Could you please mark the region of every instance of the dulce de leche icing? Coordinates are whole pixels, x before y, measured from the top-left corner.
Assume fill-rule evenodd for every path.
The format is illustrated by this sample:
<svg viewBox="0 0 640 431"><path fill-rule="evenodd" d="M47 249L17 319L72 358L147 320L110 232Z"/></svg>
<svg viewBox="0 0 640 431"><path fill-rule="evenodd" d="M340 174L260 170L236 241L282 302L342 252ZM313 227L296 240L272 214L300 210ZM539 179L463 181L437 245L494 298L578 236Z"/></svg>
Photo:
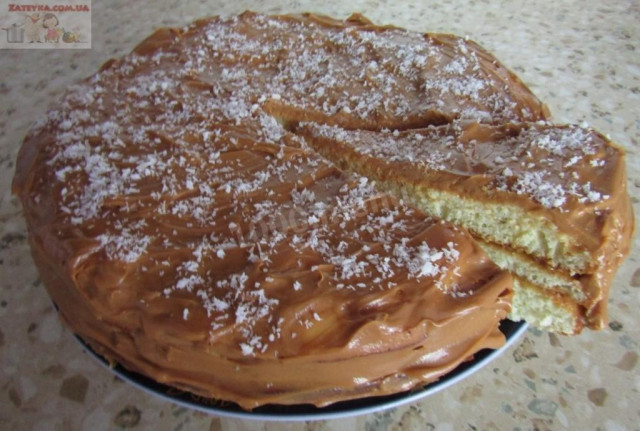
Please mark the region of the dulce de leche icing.
<svg viewBox="0 0 640 431"><path fill-rule="evenodd" d="M309 147L304 137L287 129L287 123L303 120L366 129L410 127L419 122L443 122L458 118L472 118L487 122L541 120L547 111L516 78L473 43L450 36L421 35L394 28L375 27L359 16L340 22L311 15L272 17L246 13L236 17L201 20L182 29L160 29L127 56L106 63L97 74L70 88L61 101L27 135L20 153L13 188L22 200L34 258L44 283L68 326L107 358L162 382L208 397L236 402L246 410L269 403L326 405L336 401L408 390L439 378L481 349L499 347L505 339L496 326L509 310L511 277L489 261L465 231L435 220L380 191L365 177L345 174Z"/></svg>

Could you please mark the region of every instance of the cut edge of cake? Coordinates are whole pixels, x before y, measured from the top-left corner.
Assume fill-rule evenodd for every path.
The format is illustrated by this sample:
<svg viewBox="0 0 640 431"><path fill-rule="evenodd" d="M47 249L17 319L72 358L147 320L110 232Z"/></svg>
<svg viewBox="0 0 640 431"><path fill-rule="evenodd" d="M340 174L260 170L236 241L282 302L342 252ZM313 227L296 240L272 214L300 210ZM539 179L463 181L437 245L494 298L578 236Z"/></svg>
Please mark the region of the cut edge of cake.
<svg viewBox="0 0 640 431"><path fill-rule="evenodd" d="M363 157L352 145L341 138L318 136L313 129L320 126L302 123L296 130L307 138L309 145L343 169L366 176L377 182L381 188L405 200L430 215L445 220L469 230L485 251L500 267L514 274L514 302L511 317L516 320L522 319L542 329L567 334L578 334L583 328L602 329L607 325L606 312L609 288L616 270L629 251L630 236L634 229L632 211L626 189L618 190L621 210L608 210L602 218L602 241L595 249L577 241L575 237L561 231L539 206L534 211L493 197L482 201L465 197L438 184L427 174L416 173L419 169L406 164L395 166L392 172L386 162L371 156ZM621 183L626 184L624 150L602 136L607 146L618 152L617 167ZM537 127L533 124L514 125L514 127ZM545 124L541 127L566 127ZM353 131L345 130L347 135Z"/></svg>

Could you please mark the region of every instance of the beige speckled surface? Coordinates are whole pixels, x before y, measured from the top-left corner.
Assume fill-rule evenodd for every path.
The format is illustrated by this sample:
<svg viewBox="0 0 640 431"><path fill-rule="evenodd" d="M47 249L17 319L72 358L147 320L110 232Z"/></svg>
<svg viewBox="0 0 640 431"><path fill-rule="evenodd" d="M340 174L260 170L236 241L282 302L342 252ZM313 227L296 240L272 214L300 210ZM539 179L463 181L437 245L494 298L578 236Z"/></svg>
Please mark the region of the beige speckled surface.
<svg viewBox="0 0 640 431"><path fill-rule="evenodd" d="M640 377L638 359L640 340L640 259L637 238L631 255L618 274L610 300L610 329L597 333L587 332L573 339L532 330L507 353L475 375L453 387L417 403L384 412L349 419L301 423L268 423L220 418L190 411L154 398L114 378L89 357L66 329L62 328L29 256L19 205L9 191L19 144L28 128L64 90L65 86L92 73L108 58L125 53L155 28L164 25L181 25L202 16L252 9L267 12L315 11L343 18L354 10L376 21L423 31L438 31L470 36L493 53L517 73L550 108L557 122L588 122L628 150L629 187L638 214L640 193L640 6L637 1L586 2L578 1L386 1L237 1L165 2L134 1L93 2L93 49L85 51L0 51L0 308L0 430L109 430L113 429L222 430L477 430L530 430L560 429L637 430L640 426Z"/></svg>

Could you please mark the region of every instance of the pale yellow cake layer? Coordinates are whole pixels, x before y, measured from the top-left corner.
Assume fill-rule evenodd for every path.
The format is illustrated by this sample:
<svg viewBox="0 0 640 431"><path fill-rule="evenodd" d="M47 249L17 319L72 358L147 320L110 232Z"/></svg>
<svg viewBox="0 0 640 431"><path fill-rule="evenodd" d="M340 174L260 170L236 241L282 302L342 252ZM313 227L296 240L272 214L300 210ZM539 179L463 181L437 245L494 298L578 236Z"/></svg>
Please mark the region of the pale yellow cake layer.
<svg viewBox="0 0 640 431"><path fill-rule="evenodd" d="M574 238L558 230L554 224L547 219L513 204L492 202L483 202L462 197L456 193L408 184L401 185L391 182L384 182L380 185L415 205L430 215L464 227L477 237L481 237L487 241L499 244L507 245L511 248L521 250L525 253L548 262L551 267L562 268L572 273L580 273L590 264L591 256L587 251L579 251Z"/></svg>
<svg viewBox="0 0 640 431"><path fill-rule="evenodd" d="M562 295L552 295L518 277L514 277L514 295L512 299L512 308L509 318L515 321L524 320L536 328L547 331L568 334L575 334L581 331L583 324L580 317L581 313L578 305Z"/></svg>
<svg viewBox="0 0 640 431"><path fill-rule="evenodd" d="M476 241L492 260L500 267L519 277L527 280L531 283L543 288L561 292L572 297L575 301L580 302L586 301L588 298L579 280L573 278L566 273L559 271L553 271L549 267L543 266L523 254L495 244L484 241L476 237Z"/></svg>

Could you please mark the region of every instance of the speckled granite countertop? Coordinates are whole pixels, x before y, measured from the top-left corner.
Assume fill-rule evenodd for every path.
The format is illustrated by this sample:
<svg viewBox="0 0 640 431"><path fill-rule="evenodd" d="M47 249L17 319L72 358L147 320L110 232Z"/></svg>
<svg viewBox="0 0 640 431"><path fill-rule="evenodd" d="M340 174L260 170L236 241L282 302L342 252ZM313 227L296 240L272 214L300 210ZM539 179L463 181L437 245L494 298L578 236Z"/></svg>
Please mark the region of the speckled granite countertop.
<svg viewBox="0 0 640 431"><path fill-rule="evenodd" d="M386 1L382 0L336 1L211 1L185 2L169 1L117 1L93 3L93 46L92 50L0 51L0 260L0 430L109 430L113 429L222 430L286 429L291 430L534 430L557 429L638 430L640 419L640 377L638 361L640 338L640 261L637 237L630 257L617 275L610 301L610 329L569 338L531 330L503 356L464 382L417 403L375 414L348 419L300 423L266 423L214 417L188 410L148 395L116 379L89 357L68 331L61 326L31 260L18 204L9 191L19 145L30 124L45 113L48 105L55 101L69 84L94 72L108 58L126 53L155 28L164 25L182 25L198 17L250 9L267 12L315 11L342 18L357 10L378 23L387 23L422 31L449 32L473 38L515 71L550 108L557 122L588 122L628 150L629 189L638 215L640 192L640 6L637 1L586 2L578 1Z"/></svg>

